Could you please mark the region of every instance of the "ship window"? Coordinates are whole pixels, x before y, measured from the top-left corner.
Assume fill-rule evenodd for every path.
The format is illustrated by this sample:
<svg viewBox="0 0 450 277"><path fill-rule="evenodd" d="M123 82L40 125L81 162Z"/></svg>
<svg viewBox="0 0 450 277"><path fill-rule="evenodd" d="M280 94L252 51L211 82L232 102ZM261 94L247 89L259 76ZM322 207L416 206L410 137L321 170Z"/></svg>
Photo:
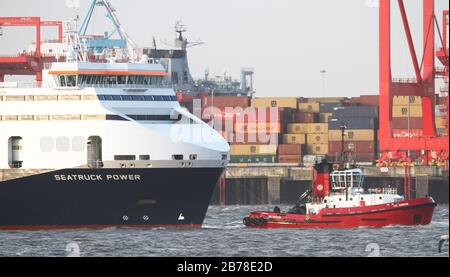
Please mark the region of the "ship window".
<svg viewBox="0 0 450 277"><path fill-rule="evenodd" d="M105 99L104 95L98 95L98 99L101 100L105 100Z"/></svg>
<svg viewBox="0 0 450 277"><path fill-rule="evenodd" d="M63 87L65 86L66 82L65 81L65 77L62 75L60 75L59 78L59 85Z"/></svg>
<svg viewBox="0 0 450 277"><path fill-rule="evenodd" d="M172 72L172 82L173 84L177 84L179 83L178 76L177 72Z"/></svg>
<svg viewBox="0 0 450 277"><path fill-rule="evenodd" d="M114 98L110 95L104 95L105 100L108 101L112 101L113 99Z"/></svg>
<svg viewBox="0 0 450 277"><path fill-rule="evenodd" d="M176 96L170 96L171 101L178 101Z"/></svg>
<svg viewBox="0 0 450 277"><path fill-rule="evenodd" d="M113 95L112 97L114 101L121 101L122 99L120 95Z"/></svg>
<svg viewBox="0 0 450 277"><path fill-rule="evenodd" d="M131 96L132 100L135 101L143 101L144 100L143 96L138 95L135 95Z"/></svg>
<svg viewBox="0 0 450 277"><path fill-rule="evenodd" d="M9 168L22 168L23 160L23 141L22 137L16 136L14 136L9 138L8 143Z"/></svg>
<svg viewBox="0 0 450 277"><path fill-rule="evenodd" d="M61 136L56 138L56 150L59 152L68 152L70 148L70 138L65 136Z"/></svg>
<svg viewBox="0 0 450 277"><path fill-rule="evenodd" d="M166 101L171 101L171 100L170 96L162 96L165 102Z"/></svg>
<svg viewBox="0 0 450 277"><path fill-rule="evenodd" d="M139 160L150 160L150 155L139 155Z"/></svg>
<svg viewBox="0 0 450 277"><path fill-rule="evenodd" d="M131 101L132 99L133 98L129 95L123 95L122 98L123 101Z"/></svg>
<svg viewBox="0 0 450 277"><path fill-rule="evenodd" d="M197 160L197 154L191 154L189 159L192 160Z"/></svg>
<svg viewBox="0 0 450 277"><path fill-rule="evenodd" d="M115 155L113 160L124 161L136 160L136 156L134 155Z"/></svg>
<svg viewBox="0 0 450 277"><path fill-rule="evenodd" d="M76 82L77 78L76 75L67 75L67 82L66 84L68 87L72 87L76 86Z"/></svg>
<svg viewBox="0 0 450 277"><path fill-rule="evenodd" d="M180 154L175 154L177 155L172 155L172 159L175 160L183 160L184 158L184 156Z"/></svg>
<svg viewBox="0 0 450 277"><path fill-rule="evenodd" d="M117 76L117 80L118 84L122 85L125 84L126 84L126 76L122 75L118 75L120 76Z"/></svg>
<svg viewBox="0 0 450 277"><path fill-rule="evenodd" d="M154 101L154 100L153 96L149 95L145 95L144 97L145 101Z"/></svg>
<svg viewBox="0 0 450 277"><path fill-rule="evenodd" d="M54 138L49 136L45 136L40 139L40 147L41 151L46 152L52 152L54 148L55 144Z"/></svg>
<svg viewBox="0 0 450 277"><path fill-rule="evenodd" d="M163 101L163 97L161 96L153 96L154 100L157 101Z"/></svg>
<svg viewBox="0 0 450 277"><path fill-rule="evenodd" d="M136 118L137 116L136 120L142 120L140 121L145 120L147 119L147 116L145 115L137 115Z"/></svg>

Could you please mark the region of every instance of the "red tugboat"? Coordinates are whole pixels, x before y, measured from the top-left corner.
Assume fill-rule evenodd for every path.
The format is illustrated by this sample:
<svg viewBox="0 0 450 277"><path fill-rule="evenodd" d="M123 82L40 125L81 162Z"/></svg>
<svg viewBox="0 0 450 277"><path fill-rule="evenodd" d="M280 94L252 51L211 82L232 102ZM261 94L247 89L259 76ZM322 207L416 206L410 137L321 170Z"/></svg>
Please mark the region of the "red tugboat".
<svg viewBox="0 0 450 277"><path fill-rule="evenodd" d="M312 188L303 194L296 206L286 213L282 212L277 206L273 212L251 212L243 221L247 227L256 228L346 228L369 227L382 227L394 225L404 225L408 226L419 225L426 225L430 223L436 204L431 197L412 199L407 199L397 194L397 189L389 188L364 190L362 186L364 177L362 170L353 166L349 166L344 163L334 164L325 161L315 164L313 172Z"/></svg>

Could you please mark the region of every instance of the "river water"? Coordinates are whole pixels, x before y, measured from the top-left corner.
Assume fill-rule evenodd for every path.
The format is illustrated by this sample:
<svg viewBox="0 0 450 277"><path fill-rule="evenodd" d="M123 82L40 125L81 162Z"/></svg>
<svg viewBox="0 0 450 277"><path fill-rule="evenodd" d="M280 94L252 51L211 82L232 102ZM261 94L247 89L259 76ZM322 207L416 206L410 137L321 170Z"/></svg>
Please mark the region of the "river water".
<svg viewBox="0 0 450 277"><path fill-rule="evenodd" d="M443 253L438 254L438 242L441 235L449 234L449 205L442 205L437 207L431 224L426 226L408 227L390 227L379 229L363 228L349 229L246 229L242 223L242 219L249 211L273 209L267 206L210 206L203 228L190 230L152 229L133 229L113 228L101 230L2 232L0 232L0 256L147 256L175 256L179 257L224 256L251 256L276 257L329 256L333 257L354 256L439 256L449 257L448 244L445 245Z"/></svg>

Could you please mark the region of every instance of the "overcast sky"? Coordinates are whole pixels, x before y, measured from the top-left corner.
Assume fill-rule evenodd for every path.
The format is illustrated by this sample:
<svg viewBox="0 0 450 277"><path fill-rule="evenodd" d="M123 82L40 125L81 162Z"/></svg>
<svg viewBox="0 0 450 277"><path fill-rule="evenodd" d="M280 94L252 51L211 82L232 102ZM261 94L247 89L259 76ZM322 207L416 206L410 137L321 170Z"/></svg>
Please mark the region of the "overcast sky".
<svg viewBox="0 0 450 277"><path fill-rule="evenodd" d="M214 75L220 75L225 72L238 79L241 67L253 67L255 71L255 87L258 96L322 96L322 80L320 71L325 68L325 90L327 96L356 96L362 94L376 94L378 90L378 10L373 4L374 0L229 0L166 0L162 1L140 0L110 0L127 32L141 46L150 46L154 36L160 48L164 46L160 41L173 41L175 21L181 20L188 28L187 37L192 41L202 40L206 44L188 49L190 66L193 77L202 77L206 68ZM0 16L39 16L44 20L68 20L78 14L83 19L92 0L80 0L80 9L68 8L65 0L0 0ZM393 74L399 77L413 77L413 72L396 3L393 0L393 53L396 57L393 62ZM3 35L0 39L0 54L15 53L27 47L30 41L34 41L34 28L22 27L18 28L3 28ZM405 0L417 49L421 49L421 0ZM97 34L113 30L105 22L104 11L98 9L90 30ZM435 0L438 19L441 23L441 10L448 7L448 0ZM56 31L49 29L44 32L44 38L55 38Z"/></svg>

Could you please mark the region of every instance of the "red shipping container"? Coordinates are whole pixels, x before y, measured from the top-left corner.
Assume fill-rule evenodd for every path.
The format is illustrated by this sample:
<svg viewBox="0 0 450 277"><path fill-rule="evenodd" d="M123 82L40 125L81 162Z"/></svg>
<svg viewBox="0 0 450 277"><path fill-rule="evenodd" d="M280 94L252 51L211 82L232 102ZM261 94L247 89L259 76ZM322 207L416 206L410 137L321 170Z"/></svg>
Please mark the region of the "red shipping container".
<svg viewBox="0 0 450 277"><path fill-rule="evenodd" d="M202 97L202 108L212 106L220 108L231 107L240 107L245 108L249 106L249 98L245 96L213 96L215 97L209 96L205 96L207 97Z"/></svg>
<svg viewBox="0 0 450 277"><path fill-rule="evenodd" d="M206 107L202 109L202 118L208 120L213 117L216 118L222 118L225 120L229 119L235 122L239 121L239 123L255 122L259 122L270 123L268 122L278 123L283 120L285 111L281 109L273 108L254 108L250 107L246 108L236 107L221 108L213 107Z"/></svg>
<svg viewBox="0 0 450 277"><path fill-rule="evenodd" d="M291 123L315 123L317 118L317 117L316 113L310 112L294 112L292 116L292 120Z"/></svg>
<svg viewBox="0 0 450 277"><path fill-rule="evenodd" d="M393 117L392 120L392 128L395 129L408 129L408 120L407 116L406 118ZM410 117L409 120L409 129L422 129L422 118L420 117Z"/></svg>
<svg viewBox="0 0 450 277"><path fill-rule="evenodd" d="M362 153L360 154L374 153L376 150L374 141L345 141L344 146L344 150L346 151L350 150L354 153ZM330 141L329 144L329 151L328 149L329 155L330 155L334 157L337 152L338 156L342 151L341 142L337 141Z"/></svg>
<svg viewBox="0 0 450 277"><path fill-rule="evenodd" d="M278 151L279 155L301 155L304 151L303 152L304 145L298 144L280 144L278 147Z"/></svg>
<svg viewBox="0 0 450 277"><path fill-rule="evenodd" d="M302 160L302 159L301 155L279 155L278 158L278 162L281 163L298 164L300 164Z"/></svg>

